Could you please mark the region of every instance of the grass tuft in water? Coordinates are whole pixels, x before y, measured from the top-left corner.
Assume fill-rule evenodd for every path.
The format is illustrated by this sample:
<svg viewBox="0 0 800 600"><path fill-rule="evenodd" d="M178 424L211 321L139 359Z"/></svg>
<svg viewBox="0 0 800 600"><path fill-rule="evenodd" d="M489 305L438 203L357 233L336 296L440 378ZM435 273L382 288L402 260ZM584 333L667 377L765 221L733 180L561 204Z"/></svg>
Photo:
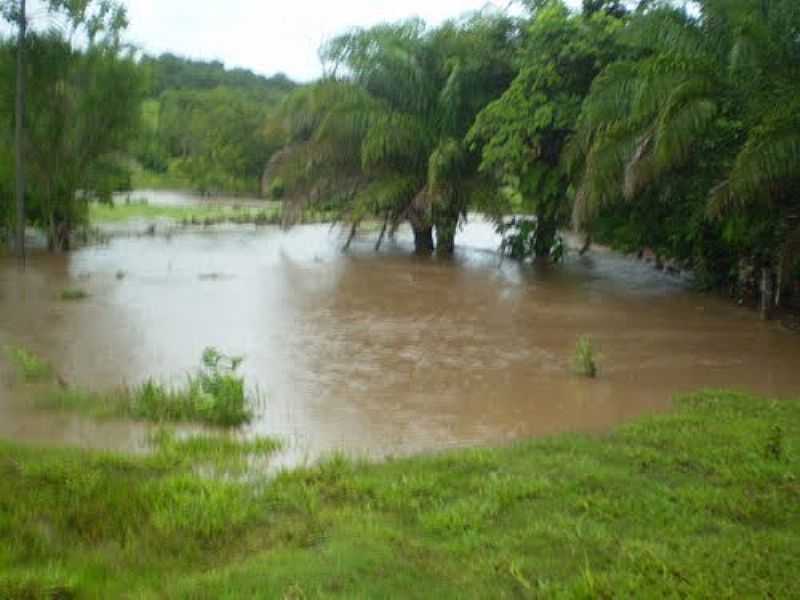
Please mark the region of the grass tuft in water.
<svg viewBox="0 0 800 600"><path fill-rule="evenodd" d="M86 299L90 296L85 290L78 288L68 288L61 291L60 297L62 301L78 301Z"/></svg>
<svg viewBox="0 0 800 600"><path fill-rule="evenodd" d="M249 408L245 391L244 379L235 373L244 359L225 355L210 346L204 352L202 358L202 366L195 375L190 375L186 389L172 389L151 380L139 387L133 389L130 395L129 410L132 417L153 421L198 421L209 424L226 427L234 427L250 421L253 416Z"/></svg>
<svg viewBox="0 0 800 600"><path fill-rule="evenodd" d="M16 365L24 380L29 383L43 382L51 380L53 376L53 371L49 364L45 361L31 352L21 347L7 347L6 352L12 362Z"/></svg>
<svg viewBox="0 0 800 600"><path fill-rule="evenodd" d="M573 360L573 371L577 374L589 378L595 378L598 373L594 349L591 339L587 336L583 336L578 340Z"/></svg>
<svg viewBox="0 0 800 600"><path fill-rule="evenodd" d="M119 416L156 422L195 422L222 427L236 427L248 422L253 418L252 403L246 394L244 378L236 374L243 358L224 355L214 348L209 348L204 351L202 366L197 372L189 376L186 387L171 387L150 379L141 385L100 393L71 388L52 391L41 399L40 407L76 411L99 417Z"/></svg>

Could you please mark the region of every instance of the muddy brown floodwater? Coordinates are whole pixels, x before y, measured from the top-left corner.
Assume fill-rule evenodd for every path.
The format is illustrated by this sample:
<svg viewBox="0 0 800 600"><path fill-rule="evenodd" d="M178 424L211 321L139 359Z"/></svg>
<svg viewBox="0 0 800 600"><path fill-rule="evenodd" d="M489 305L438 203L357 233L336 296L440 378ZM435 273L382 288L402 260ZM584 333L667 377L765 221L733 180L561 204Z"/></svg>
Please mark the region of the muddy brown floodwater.
<svg viewBox="0 0 800 600"><path fill-rule="evenodd" d="M737 388L783 398L800 395L800 339L774 323L761 323L753 313L716 298L691 292L680 282L633 261L603 251L553 267L500 263L493 251L498 242L490 226L476 219L461 234L454 260L413 257L407 235L377 255L367 238L342 255L340 233L325 226L302 226L285 233L273 227L183 233L169 237L121 238L65 256L34 255L23 274L8 259L0 264L0 343L22 344L49 360L63 378L76 385L104 389L153 377L180 383L208 345L245 357L244 374L266 399L266 406L248 432L282 436L290 442L289 463L337 449L373 457L470 445L503 443L514 439L569 430L598 431L646 413L668 409L673 394L709 387ZM141 449L146 430L142 425L96 422L78 417L31 411L27 395L10 386L6 372L0 391L0 437L121 449ZM601 376L593 382L572 375L569 366L576 339L591 334L600 353ZM65 287L82 287L92 295L86 302L64 303L57 298Z"/></svg>

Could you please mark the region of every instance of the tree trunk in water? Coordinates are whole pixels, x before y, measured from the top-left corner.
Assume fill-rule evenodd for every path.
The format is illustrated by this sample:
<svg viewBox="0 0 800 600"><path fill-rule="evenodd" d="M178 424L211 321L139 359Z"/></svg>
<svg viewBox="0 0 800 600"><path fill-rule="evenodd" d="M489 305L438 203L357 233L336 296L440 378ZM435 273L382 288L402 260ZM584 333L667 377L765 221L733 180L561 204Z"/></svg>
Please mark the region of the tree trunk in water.
<svg viewBox="0 0 800 600"><path fill-rule="evenodd" d="M53 219L51 215L49 222L47 233L47 242L48 252L55 253L56 249L57 241L57 233L55 224Z"/></svg>
<svg viewBox="0 0 800 600"><path fill-rule="evenodd" d="M760 310L761 318L766 321L770 319L773 305L774 294L773 290L771 269L767 266L763 266L761 272L761 282L760 289L761 295Z"/></svg>
<svg viewBox="0 0 800 600"><path fill-rule="evenodd" d="M583 256L590 250L593 243L592 234L587 234L582 247L579 252L579 256Z"/></svg>
<svg viewBox="0 0 800 600"><path fill-rule="evenodd" d="M16 227L16 251L21 265L25 265L25 230L26 226L25 199L24 143L25 83L25 56L24 58L27 25L26 8L26 0L20 0L19 12L16 72L16 104L15 142L16 216L17 220Z"/></svg>
<svg viewBox="0 0 800 600"><path fill-rule="evenodd" d="M415 252L418 254L429 254L433 252L435 247L433 237L433 226L426 226L428 227L414 228L414 236Z"/></svg>
<svg viewBox="0 0 800 600"><path fill-rule="evenodd" d="M354 222L351 227L351 229L347 240L343 248L343 251L346 252L348 251L350 247L352 242L356 235L358 227L358 222Z"/></svg>
<svg viewBox="0 0 800 600"><path fill-rule="evenodd" d="M383 225L377 241L375 246L375 250L377 253L380 249L384 239L388 226L390 218L390 213L387 213L385 217Z"/></svg>
<svg viewBox="0 0 800 600"><path fill-rule="evenodd" d="M438 253L443 254L451 254L454 252L455 244L455 239L458 221L449 221L445 223L438 223L436 226L436 248Z"/></svg>

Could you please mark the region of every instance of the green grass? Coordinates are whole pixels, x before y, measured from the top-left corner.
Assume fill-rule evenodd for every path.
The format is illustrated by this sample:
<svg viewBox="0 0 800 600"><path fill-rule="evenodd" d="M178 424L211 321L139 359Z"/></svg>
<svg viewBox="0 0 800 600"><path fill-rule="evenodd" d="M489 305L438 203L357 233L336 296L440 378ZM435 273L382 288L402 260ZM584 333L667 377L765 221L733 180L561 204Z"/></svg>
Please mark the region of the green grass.
<svg viewBox="0 0 800 600"><path fill-rule="evenodd" d="M280 222L280 206L273 203L265 202L265 206L257 208L215 205L199 206L168 206L152 205L142 202L133 202L115 205L95 203L91 204L89 210L89 219L92 224L111 223L121 223L136 219L147 220L168 219L186 225L211 225L226 222L267 224Z"/></svg>
<svg viewBox="0 0 800 600"><path fill-rule="evenodd" d="M50 366L34 354L22 348L7 348L6 352L27 383L44 382L53 384L40 394L37 403L40 408L75 411L91 416L104 418L119 417L162 423L167 422L193 422L222 427L236 427L251 421L253 414L253 405L258 403L259 398L247 398L244 379L235 373L243 360L238 357L229 357L212 348L205 349L201 368L187 377L187 385L180 387L171 387L150 379L139 386L126 387L104 392L97 392L55 384Z"/></svg>
<svg viewBox="0 0 800 600"><path fill-rule="evenodd" d="M59 298L63 301L80 301L88 298L89 294L85 290L78 288L67 288L62 291Z"/></svg>
<svg viewBox="0 0 800 600"><path fill-rule="evenodd" d="M89 220L93 225L123 223L133 220L153 221L165 218L182 226L211 226L226 223L239 224L276 225L281 223L282 211L280 203L272 201L264 201L263 206L210 205L190 206L171 206L151 205L144 202L133 201L127 204L112 205L95 203L89 205ZM302 217L302 223L325 223L334 221L336 216L333 211L306 210Z"/></svg>
<svg viewBox="0 0 800 600"><path fill-rule="evenodd" d="M188 376L186 385L182 387L170 387L150 379L139 386L127 387L105 392L96 392L67 387L52 388L39 398L38 404L39 408L76 411L91 416L104 418L121 417L160 423L171 422L194 422L220 427L236 427L251 421L253 414L252 406L258 399L249 399L246 394L244 379L236 374L236 370L241 363L241 358L226 356L209 347L204 353L202 367L195 373Z"/></svg>
<svg viewBox="0 0 800 600"><path fill-rule="evenodd" d="M272 479L251 469L248 476L210 476L206 464L218 473L229 461L248 464L247 450L273 451L272 444L237 451L235 441L183 441L167 434L151 456L131 457L66 450L47 450L0 445L0 597L259 598L474 598L791 597L797 594L800 568L800 402L774 402L734 393L707 392L681 399L674 413L645 419L604 436L567 435L496 449L474 449L366 465L336 456L314 467L285 472Z"/></svg>
<svg viewBox="0 0 800 600"><path fill-rule="evenodd" d="M25 382L31 383L49 381L53 378L53 372L51 366L44 360L24 348L18 347L8 347L5 349L7 355L17 368Z"/></svg>

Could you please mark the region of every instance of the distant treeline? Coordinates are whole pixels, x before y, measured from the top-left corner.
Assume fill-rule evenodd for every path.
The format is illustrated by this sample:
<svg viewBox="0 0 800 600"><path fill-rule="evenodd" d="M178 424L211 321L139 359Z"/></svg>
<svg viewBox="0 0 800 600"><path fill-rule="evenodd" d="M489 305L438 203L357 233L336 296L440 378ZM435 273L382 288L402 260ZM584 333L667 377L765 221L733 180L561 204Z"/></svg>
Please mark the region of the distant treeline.
<svg viewBox="0 0 800 600"><path fill-rule="evenodd" d="M142 129L133 149L133 156L141 167L151 175L151 184L188 186L203 192L227 192L258 193L260 178L266 161L278 146L267 138L264 127L268 116L297 85L282 74L265 77L243 69L226 69L222 63L197 61L164 54L157 58L145 56L139 64L147 85L147 99L143 102Z"/></svg>
<svg viewBox="0 0 800 600"><path fill-rule="evenodd" d="M169 90L210 90L220 87L226 87L259 92L289 92L297 85L284 74L277 74L271 77L267 77L255 73L250 70L238 68L227 69L223 63L218 61L207 62L180 57L170 53L166 53L156 57L145 54L139 61L148 76L148 95L155 98Z"/></svg>

